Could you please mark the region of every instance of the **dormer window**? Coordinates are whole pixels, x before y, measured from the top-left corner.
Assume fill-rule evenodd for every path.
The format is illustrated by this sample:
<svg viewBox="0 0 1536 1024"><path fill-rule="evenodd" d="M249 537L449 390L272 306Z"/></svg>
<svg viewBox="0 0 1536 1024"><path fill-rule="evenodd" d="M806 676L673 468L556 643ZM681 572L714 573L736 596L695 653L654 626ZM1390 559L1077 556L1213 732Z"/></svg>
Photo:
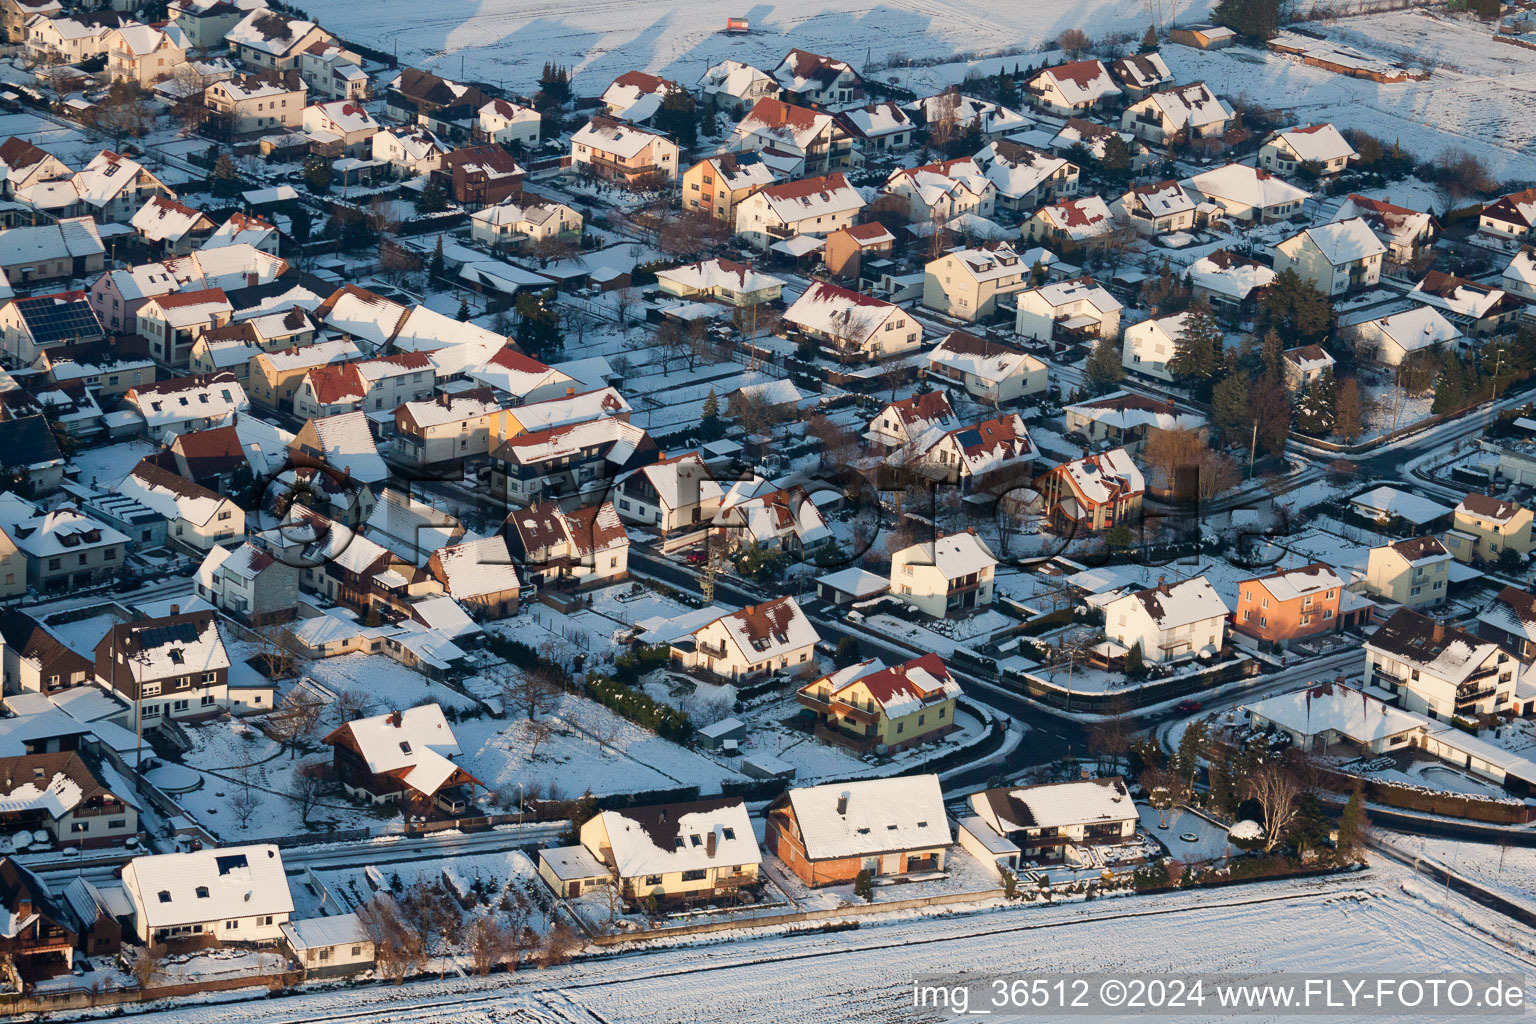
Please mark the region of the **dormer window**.
<svg viewBox="0 0 1536 1024"><path fill-rule="evenodd" d="M160 890L157 895L159 903L166 904L171 903L171 896L168 890Z"/></svg>
<svg viewBox="0 0 1536 1024"><path fill-rule="evenodd" d="M703 845L702 839L698 834L694 834L689 837L693 847L698 847Z"/></svg>
<svg viewBox="0 0 1536 1024"><path fill-rule="evenodd" d="M401 741L399 745L401 752L408 755L412 753L411 746L408 741Z"/></svg>
<svg viewBox="0 0 1536 1024"><path fill-rule="evenodd" d="M195 891L196 897L200 899L206 899L210 897L210 890L205 886L198 886Z"/></svg>
<svg viewBox="0 0 1536 1024"><path fill-rule="evenodd" d="M733 828L727 827L722 828L722 835L725 840L735 840L735 832Z"/></svg>

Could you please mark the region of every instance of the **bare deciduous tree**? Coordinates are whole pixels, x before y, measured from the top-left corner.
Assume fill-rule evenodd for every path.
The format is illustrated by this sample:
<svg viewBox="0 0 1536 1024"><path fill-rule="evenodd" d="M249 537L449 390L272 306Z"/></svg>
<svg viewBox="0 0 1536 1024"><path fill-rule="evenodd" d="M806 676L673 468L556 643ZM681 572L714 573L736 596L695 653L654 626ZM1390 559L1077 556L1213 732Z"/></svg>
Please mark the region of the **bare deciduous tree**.
<svg viewBox="0 0 1536 1024"><path fill-rule="evenodd" d="M537 956L537 962L541 968L567 963L582 949L584 942L579 932L564 921L557 921L552 924L543 937Z"/></svg>
<svg viewBox="0 0 1536 1024"><path fill-rule="evenodd" d="M553 711L559 706L562 689L560 682L553 669L541 665L526 668L509 666L503 670L501 691L504 706L509 712L514 709L523 712L531 723L540 714L546 714Z"/></svg>
<svg viewBox="0 0 1536 1024"><path fill-rule="evenodd" d="M425 956L425 948L420 935L402 917L395 901L387 895L380 894L356 909L358 917L375 948L375 961L379 974L399 984L420 965Z"/></svg>
<svg viewBox="0 0 1536 1024"><path fill-rule="evenodd" d="M468 930L468 944L475 971L482 976L487 975L496 966L506 961L514 949L514 940L512 932L506 924L488 914L482 914L472 921Z"/></svg>
<svg viewBox="0 0 1536 1024"><path fill-rule="evenodd" d="M301 684L288 692L267 720L267 731L284 746L288 748L291 757L296 757L300 745L314 733L325 707L324 700Z"/></svg>
<svg viewBox="0 0 1536 1024"><path fill-rule="evenodd" d="M1258 802L1264 814L1265 838L1264 851L1271 852L1282 841L1287 830L1298 814L1298 802L1302 792L1302 784L1297 775L1286 766L1278 763L1270 762L1260 766L1247 778L1247 791L1250 798Z"/></svg>
<svg viewBox="0 0 1536 1024"><path fill-rule="evenodd" d="M324 794L326 782L325 775L325 764L316 764L304 765L294 775L289 791L289 795L299 807L302 821L308 825L311 814Z"/></svg>
<svg viewBox="0 0 1536 1024"><path fill-rule="evenodd" d="M1091 47L1091 38L1081 28L1069 28L1059 34L1056 41L1058 46L1070 57L1075 58Z"/></svg>
<svg viewBox="0 0 1536 1024"><path fill-rule="evenodd" d="M151 988L164 971L166 951L164 945L153 944L139 948L130 965L130 971L141 991Z"/></svg>
<svg viewBox="0 0 1536 1024"><path fill-rule="evenodd" d="M263 802L262 793L254 786L254 766L248 763L241 766L236 774L237 789L230 798L228 805L242 831L248 828L250 822Z"/></svg>

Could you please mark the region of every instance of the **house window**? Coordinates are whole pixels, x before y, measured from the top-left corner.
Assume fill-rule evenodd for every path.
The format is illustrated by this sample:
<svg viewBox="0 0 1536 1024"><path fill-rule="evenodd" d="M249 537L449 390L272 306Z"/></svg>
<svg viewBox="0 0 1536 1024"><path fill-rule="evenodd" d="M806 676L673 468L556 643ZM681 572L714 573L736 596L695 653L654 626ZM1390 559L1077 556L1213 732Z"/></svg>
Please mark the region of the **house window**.
<svg viewBox="0 0 1536 1024"><path fill-rule="evenodd" d="M648 886L659 886L662 882L662 875L649 875L645 877L644 884Z"/></svg>

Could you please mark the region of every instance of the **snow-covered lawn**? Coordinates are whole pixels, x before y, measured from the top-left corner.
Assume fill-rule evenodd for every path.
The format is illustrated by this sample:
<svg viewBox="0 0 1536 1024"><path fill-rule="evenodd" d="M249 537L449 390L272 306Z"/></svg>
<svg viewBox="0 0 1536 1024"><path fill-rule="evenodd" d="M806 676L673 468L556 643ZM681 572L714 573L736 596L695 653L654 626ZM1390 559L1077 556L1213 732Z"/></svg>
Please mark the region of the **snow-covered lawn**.
<svg viewBox="0 0 1536 1024"><path fill-rule="evenodd" d="M358 692L368 699L368 715L411 707L429 700L461 711L477 707L474 700L440 682L435 681L383 655L354 653L309 662L304 672L333 693Z"/></svg>
<svg viewBox="0 0 1536 1024"><path fill-rule="evenodd" d="M1230 844L1226 829L1185 807L1176 807L1163 812L1169 827L1162 828L1158 809L1142 803L1139 807L1142 828L1147 834L1161 841L1168 849L1170 856L1187 864L1223 861L1238 851ZM1186 834L1195 836L1194 840L1183 839Z"/></svg>
<svg viewBox="0 0 1536 1024"><path fill-rule="evenodd" d="M1494 843L1410 835L1382 830L1378 834L1381 840L1389 843L1400 852L1412 856L1421 856L1462 876L1536 911L1536 848L1516 846L1501 846Z"/></svg>
<svg viewBox="0 0 1536 1024"><path fill-rule="evenodd" d="M876 904L942 896L950 897L971 893L980 894L1000 889L1000 883L996 873L956 845L950 848L943 871L905 877L875 879L872 902ZM856 895L852 883L814 888L808 886L771 856L765 862L773 879L799 910L822 910L865 905L864 899Z"/></svg>

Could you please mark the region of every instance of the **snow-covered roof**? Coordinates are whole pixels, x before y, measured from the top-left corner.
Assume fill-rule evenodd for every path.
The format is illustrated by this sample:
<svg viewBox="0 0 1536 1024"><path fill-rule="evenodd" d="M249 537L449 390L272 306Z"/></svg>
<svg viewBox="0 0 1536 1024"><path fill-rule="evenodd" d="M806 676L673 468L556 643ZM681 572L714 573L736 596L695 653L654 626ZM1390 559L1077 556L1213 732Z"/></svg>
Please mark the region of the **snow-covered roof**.
<svg viewBox="0 0 1536 1024"><path fill-rule="evenodd" d="M1017 276L1021 278L1031 270L1018 253L1008 243L998 242L983 247L955 250L945 254L940 260L954 259L950 265L955 267L977 282L985 282L1007 277Z"/></svg>
<svg viewBox="0 0 1536 1024"><path fill-rule="evenodd" d="M1276 599L1285 602L1342 588L1343 582L1332 568L1324 563L1316 562L1301 567L1282 570L1253 580Z"/></svg>
<svg viewBox="0 0 1536 1024"><path fill-rule="evenodd" d="M351 913L287 921L281 925L281 930L297 954L316 949L329 949L344 945L370 944L373 940L357 914Z"/></svg>
<svg viewBox="0 0 1536 1024"><path fill-rule="evenodd" d="M441 570L448 593L455 598L470 599L520 589L520 582L504 536L497 536L472 540L456 545L441 548L432 554L432 564Z"/></svg>
<svg viewBox="0 0 1536 1024"><path fill-rule="evenodd" d="M1451 512L1449 507L1432 500L1392 486L1379 486L1350 499L1350 504L1381 517L1396 517L1418 525L1427 524Z"/></svg>
<svg viewBox="0 0 1536 1024"><path fill-rule="evenodd" d="M1080 241L1108 233L1113 227L1112 213L1103 199L1095 195L1087 195L1046 206L1037 211L1036 216L1070 238Z"/></svg>
<svg viewBox="0 0 1536 1024"><path fill-rule="evenodd" d="M348 738L372 774L392 776L428 796L435 794L456 770L450 759L462 752L439 704L427 703L403 710L348 722L325 739L331 745Z"/></svg>
<svg viewBox="0 0 1536 1024"><path fill-rule="evenodd" d="M757 605L748 606L701 624L694 634L719 622L749 664L771 661L794 651L814 645L819 639L819 634L793 597L785 596Z"/></svg>
<svg viewBox="0 0 1536 1024"><path fill-rule="evenodd" d="M864 780L791 789L785 798L793 810L807 859L814 861L857 857L951 845L952 839L938 776L928 774L885 779Z"/></svg>
<svg viewBox="0 0 1536 1024"><path fill-rule="evenodd" d="M1437 678L1458 685L1478 670L1493 656L1500 652L1498 645L1453 625L1443 624L1404 607L1399 610L1371 636L1366 646L1412 666Z"/></svg>
<svg viewBox="0 0 1536 1024"><path fill-rule="evenodd" d="M1071 481L1078 493L1097 505L1107 504L1124 495L1132 495L1145 492L1145 478L1125 448L1115 448L1099 454L1084 456L1062 464L1060 469Z"/></svg>
<svg viewBox="0 0 1536 1024"><path fill-rule="evenodd" d="M1432 270L1409 292L1408 299L1443 310L1451 315L1476 320L1497 312L1510 300L1500 288Z"/></svg>
<svg viewBox="0 0 1536 1024"><path fill-rule="evenodd" d="M1003 343L978 336L962 330L954 330L928 356L931 363L951 368L990 381L1001 381L1018 374L1024 374L1045 369L1045 364L1028 353Z"/></svg>
<svg viewBox="0 0 1536 1024"><path fill-rule="evenodd" d="M1236 255L1224 249L1218 249L1195 261L1186 272L1192 285L1211 293L1230 297L1239 301L1245 300L1254 290L1269 285L1277 275L1273 269L1259 262Z"/></svg>
<svg viewBox="0 0 1536 1024"><path fill-rule="evenodd" d="M1381 335L1393 341L1406 352L1432 348L1438 345L1454 343L1462 338L1462 332L1434 307L1426 305L1368 321Z"/></svg>
<svg viewBox="0 0 1536 1024"><path fill-rule="evenodd" d="M1095 104L1109 97L1119 95L1121 91L1103 63L1095 59L1069 63L1041 71L1029 84L1034 88L1043 78L1052 84L1068 104L1074 106Z"/></svg>
<svg viewBox="0 0 1536 1024"><path fill-rule="evenodd" d="M869 139L874 139L911 129L913 125L911 120L895 101L883 101L844 111L838 116L854 135Z"/></svg>
<svg viewBox="0 0 1536 1024"><path fill-rule="evenodd" d="M998 562L985 543L975 533L963 531L944 536L930 542L921 542L911 546L898 553L897 557L910 564L930 564L936 566L946 579L956 579L994 567Z"/></svg>
<svg viewBox="0 0 1536 1024"><path fill-rule="evenodd" d="M842 343L854 348L861 347L891 316L900 312L899 307L879 299L826 282L814 282L784 313L783 320L804 330L836 338Z"/></svg>
<svg viewBox="0 0 1536 1024"><path fill-rule="evenodd" d="M126 544L128 539L125 535L72 507L62 506L47 510L12 492L0 493L0 527L18 548L33 558L51 557L82 550L86 545Z"/></svg>
<svg viewBox="0 0 1536 1024"><path fill-rule="evenodd" d="M1245 706L1251 714L1302 736L1313 736L1332 731L1362 746L1422 728L1425 721L1418 716L1390 706L1356 689L1340 683L1326 683L1270 697Z"/></svg>
<svg viewBox="0 0 1536 1024"><path fill-rule="evenodd" d="M849 594L856 598L863 598L881 593L889 589L889 579L858 567L851 567L817 577L816 582L839 592Z"/></svg>
<svg viewBox="0 0 1536 1024"><path fill-rule="evenodd" d="M887 717L893 719L915 713L925 707L959 697L963 691L938 654L930 653L889 668L880 659L871 659L844 667L803 687L801 692L819 694L825 689L826 699L836 701L840 698L856 701L866 696L880 706Z"/></svg>
<svg viewBox="0 0 1536 1024"><path fill-rule="evenodd" d="M612 862L621 879L693 870L759 864L762 858L745 804L740 798L720 798L689 803L602 811L600 815L609 845Z"/></svg>
<svg viewBox="0 0 1536 1024"><path fill-rule="evenodd" d="M1329 263L1336 267L1386 254L1386 247L1377 235L1361 217L1306 228L1291 239L1305 236ZM1280 247L1285 246L1292 240L1288 239Z"/></svg>
<svg viewBox="0 0 1536 1024"><path fill-rule="evenodd" d="M155 511L169 521L183 520L195 526L205 526L227 505L225 497L146 459L141 461L130 473L117 484L116 492L134 499Z"/></svg>
<svg viewBox="0 0 1536 1024"><path fill-rule="evenodd" d="M658 280L668 281L687 291L711 293L718 292L732 295L747 294L782 287L786 283L781 279L759 271L747 265L724 259L716 258L659 271L655 275Z"/></svg>
<svg viewBox="0 0 1536 1024"><path fill-rule="evenodd" d="M688 451L664 458L633 472L644 476L656 493L659 504L666 509L678 509L701 503L718 501L724 493L699 451Z"/></svg>
<svg viewBox="0 0 1536 1024"><path fill-rule="evenodd" d="M389 470L379 453L365 413L357 410L312 420L327 465L339 472L348 474L354 479L365 484L380 483L388 478Z"/></svg>
<svg viewBox="0 0 1536 1024"><path fill-rule="evenodd" d="M1135 820L1139 813L1122 779L1113 777L1033 786L994 788L970 795L971 808L1000 836L1030 829L1043 829Z"/></svg>
<svg viewBox="0 0 1536 1024"><path fill-rule="evenodd" d="M585 145L595 151L629 159L637 156L656 140L667 141L661 134L630 124L602 117L592 120L572 136L572 144Z"/></svg>
<svg viewBox="0 0 1536 1024"><path fill-rule="evenodd" d="M1027 196L1068 165L1068 161L1008 139L1003 139L989 143L974 155L972 165L989 179L1002 196L1014 198Z"/></svg>
<svg viewBox="0 0 1536 1024"><path fill-rule="evenodd" d="M290 18L277 12L264 8L253 11L227 32L224 38L232 46L242 46L278 57L287 56L317 25L313 22L297 18Z"/></svg>
<svg viewBox="0 0 1536 1024"><path fill-rule="evenodd" d="M123 866L122 881L124 888L137 895L136 910L144 916L141 925L151 933L162 928L258 916L291 914L294 906L280 851L275 845L263 844L136 857Z"/></svg>
<svg viewBox="0 0 1536 1024"><path fill-rule="evenodd" d="M1283 141L1301 161L1320 164L1340 158L1353 158L1359 155L1338 130L1329 123L1280 130L1274 133L1267 141Z"/></svg>
<svg viewBox="0 0 1536 1024"><path fill-rule="evenodd" d="M807 178L764 187L746 201L765 203L782 224L793 224L810 219L835 216L860 209L865 205L863 197L847 181L842 172Z"/></svg>
<svg viewBox="0 0 1536 1024"><path fill-rule="evenodd" d="M136 409L143 418L150 433L155 434L165 427L178 424L188 419L223 419L249 408L249 401L245 391L231 373L222 372L214 374L176 378L133 388L124 400Z"/></svg>
<svg viewBox="0 0 1536 1024"><path fill-rule="evenodd" d="M131 221L134 228L149 242L177 241L201 224L212 225L205 214L164 196L154 195L134 215Z"/></svg>
<svg viewBox="0 0 1536 1024"><path fill-rule="evenodd" d="M1219 98L1201 81L1151 94L1134 106L1154 106L1176 130L1199 129L1215 124L1223 123L1233 116L1233 108L1226 101Z"/></svg>
<svg viewBox="0 0 1536 1024"><path fill-rule="evenodd" d="M721 93L742 99L755 89L760 89L775 81L768 73L750 65L731 59L727 59L708 68L696 83L705 94Z"/></svg>
<svg viewBox="0 0 1536 1024"><path fill-rule="evenodd" d="M1103 315L1123 310L1122 304L1089 276L1045 284L1031 291L1052 308L1059 308L1085 301Z"/></svg>
<svg viewBox="0 0 1536 1024"><path fill-rule="evenodd" d="M772 72L774 79L786 90L792 93L799 93L828 88L845 75L851 76L856 79L857 75L849 64L839 59L822 56L799 48L790 50Z"/></svg>
<svg viewBox="0 0 1536 1024"><path fill-rule="evenodd" d="M1241 206L1259 209L1267 209L1284 204L1304 201L1312 194L1262 170L1242 164L1232 163L1200 173L1184 181L1184 185L1209 198L1227 200Z"/></svg>
<svg viewBox="0 0 1536 1024"><path fill-rule="evenodd" d="M1511 636L1527 640L1536 640L1536 595L1513 587L1504 587L1486 609L1479 614L1478 621Z"/></svg>
<svg viewBox="0 0 1536 1024"><path fill-rule="evenodd" d="M1186 580L1137 591L1111 602L1106 607L1106 617L1118 614L1113 610L1124 602L1134 602L1140 605L1161 630L1168 630L1227 615L1230 610L1207 578L1203 575Z"/></svg>

